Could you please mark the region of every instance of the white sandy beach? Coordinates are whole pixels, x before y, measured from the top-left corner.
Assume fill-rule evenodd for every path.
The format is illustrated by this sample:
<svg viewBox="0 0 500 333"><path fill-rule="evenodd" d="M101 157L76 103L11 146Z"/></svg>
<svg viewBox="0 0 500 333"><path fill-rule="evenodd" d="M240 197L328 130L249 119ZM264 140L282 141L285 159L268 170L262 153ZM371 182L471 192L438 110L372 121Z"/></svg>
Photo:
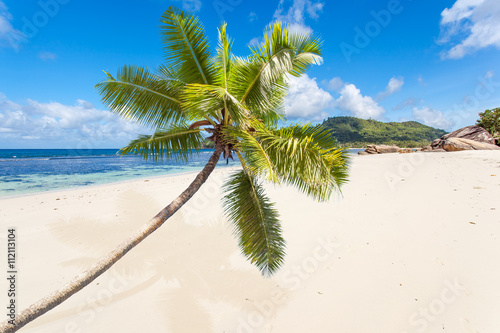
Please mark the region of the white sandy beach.
<svg viewBox="0 0 500 333"><path fill-rule="evenodd" d="M415 332L484 333L500 333L500 151L469 151L450 153L391 154L353 157L349 183L344 188L342 195L328 203L318 204L293 189L268 187L268 193L280 211L287 247L286 263L274 277L265 278L241 256L230 227L222 217L220 185L231 169L216 170L209 180L185 207L105 274L65 302L20 330L27 333L88 332L213 332L221 333L266 332L411 333ZM190 174L47 193L0 200L0 244L5 244L7 227L16 226L18 241L18 304L20 310L60 287L93 262L125 239L185 189L195 175ZM2 304L6 304L7 280L1 279Z"/></svg>

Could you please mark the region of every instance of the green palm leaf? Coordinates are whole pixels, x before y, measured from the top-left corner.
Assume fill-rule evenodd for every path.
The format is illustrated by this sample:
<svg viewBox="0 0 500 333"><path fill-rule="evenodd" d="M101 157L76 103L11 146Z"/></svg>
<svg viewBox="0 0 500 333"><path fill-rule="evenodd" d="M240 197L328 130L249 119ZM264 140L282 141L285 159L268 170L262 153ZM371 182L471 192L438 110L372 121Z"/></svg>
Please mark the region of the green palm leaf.
<svg viewBox="0 0 500 333"><path fill-rule="evenodd" d="M217 51L217 56L215 60L215 64L217 72L217 77L216 84L221 87L228 91L228 81L231 74L232 63L231 56L231 49L232 45L231 41L228 37L226 32L227 24L223 24L219 30L219 43ZM223 116L223 123L227 125L229 121L229 113L225 112ZM227 100L224 100L224 109L228 110Z"/></svg>
<svg viewBox="0 0 500 333"><path fill-rule="evenodd" d="M237 126L248 125L250 113L243 105L224 88L214 85L194 84L190 84L185 87L183 93L181 107L186 110L191 120L206 119L212 119L218 122L223 122L221 110L224 109L226 110L225 114L231 116L232 122Z"/></svg>
<svg viewBox="0 0 500 333"><path fill-rule="evenodd" d="M108 79L97 84L96 88L101 95L103 103L109 107L112 111L128 119L134 120L143 125L154 127L164 127L171 123L182 122L185 118L180 108L179 91L180 84L170 80L166 80L151 72L146 67L124 66L118 70L116 80L111 74L107 73Z"/></svg>
<svg viewBox="0 0 500 333"><path fill-rule="evenodd" d="M275 180L291 185L319 201L327 201L333 192L338 190L347 181L348 167L348 154L342 149L337 147L331 133L320 126L304 125L306 126L293 125L276 130L269 130L261 124L254 123L256 131L251 137L241 135L239 144L244 152L243 158L249 169L255 174L268 176L268 180ZM252 147L258 145L258 149ZM269 177L270 173L274 177Z"/></svg>
<svg viewBox="0 0 500 333"><path fill-rule="evenodd" d="M162 16L161 21L162 25L160 27L164 45L165 57L166 61L176 70L183 73L186 83L200 83L209 84L213 83L214 69L211 59L209 43L205 35L202 23L193 15L184 13L174 7L170 7Z"/></svg>
<svg viewBox="0 0 500 333"><path fill-rule="evenodd" d="M337 190L347 181L348 167L348 155L343 149L337 147L336 143L331 133L320 126L301 125L292 125L263 135L260 139L270 157L274 162L284 182L292 185L304 193L319 201L327 201L333 192Z"/></svg>
<svg viewBox="0 0 500 333"><path fill-rule="evenodd" d="M245 256L260 269L263 274L268 275L272 274L280 267L283 262L285 253L285 242L281 234L281 226L278 217L278 213L274 207L274 203L271 203L264 193L263 188L256 180L244 171L241 171L233 174L224 186L226 193L223 199L224 212L233 224L235 231L239 238L239 244Z"/></svg>
<svg viewBox="0 0 500 333"><path fill-rule="evenodd" d="M196 121L205 119L214 122L219 122L221 118L220 110L224 107L223 88L216 86L201 84L187 84L183 90L181 105L181 109L186 110L189 116L189 121Z"/></svg>
<svg viewBox="0 0 500 333"><path fill-rule="evenodd" d="M156 131L153 135L141 135L136 139L132 141L125 147L120 150L120 155L133 154L140 155L146 159L152 158L155 161L165 158L173 158L187 161L194 152L198 152L202 147L203 137L200 133L202 129L190 129L185 125L172 125L168 129Z"/></svg>
<svg viewBox="0 0 500 333"><path fill-rule="evenodd" d="M267 102L267 96L272 93L273 89L283 89L283 83L284 75L290 71L293 67L292 58L293 54L293 50L287 49L283 49L276 53L271 58L266 60L256 59L239 59L236 65L231 86L231 91L238 97L240 97L240 101L249 105L249 107L256 109L269 109Z"/></svg>
<svg viewBox="0 0 500 333"><path fill-rule="evenodd" d="M252 111L256 118L265 119L271 117L269 124L276 123L281 117L283 106L282 102L287 90L286 75L300 76L313 64L321 64L321 41L309 35L289 32L288 27L278 22L271 26L269 31L265 33L263 43L255 47L251 47L252 55L246 59L236 58L233 67L233 74L229 90L236 97Z"/></svg>
<svg viewBox="0 0 500 333"><path fill-rule="evenodd" d="M279 175L276 166L262 145L260 140L256 137L255 133L247 130L232 128L234 129L226 129L224 133L226 137L226 140L236 143L236 148L242 152L241 158L241 162L248 171L253 175L258 176L274 183L279 183ZM256 121L251 123L257 127Z"/></svg>
<svg viewBox="0 0 500 333"><path fill-rule="evenodd" d="M180 89L187 84L186 78L184 77L182 72L177 71L171 67L164 64L163 64L158 67L157 74L160 78L161 79L179 88Z"/></svg>
<svg viewBox="0 0 500 333"><path fill-rule="evenodd" d="M323 61L321 55L321 40L309 34L303 33L290 33L289 39L293 49L295 50L296 54L293 60L293 69L291 72L291 74L298 77L303 74L308 70L311 65L321 65Z"/></svg>
<svg viewBox="0 0 500 333"><path fill-rule="evenodd" d="M231 68L232 64L231 55L232 42L227 35L227 24L223 24L218 31L219 33L219 42L217 50L217 55L215 59L215 64L217 72L217 85L227 90L228 88L228 79L231 73Z"/></svg>

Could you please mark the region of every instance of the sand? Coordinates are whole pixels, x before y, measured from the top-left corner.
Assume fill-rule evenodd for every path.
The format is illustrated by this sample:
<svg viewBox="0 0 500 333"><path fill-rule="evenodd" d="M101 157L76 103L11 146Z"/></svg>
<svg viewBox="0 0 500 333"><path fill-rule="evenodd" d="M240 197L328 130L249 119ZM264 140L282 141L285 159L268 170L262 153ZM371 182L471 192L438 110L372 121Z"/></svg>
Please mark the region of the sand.
<svg viewBox="0 0 500 333"><path fill-rule="evenodd" d="M354 333L381 332L387 333L436 332L492 333L500 329L500 153L492 151L357 156L352 159L350 182L344 187L343 194L326 203L319 204L290 188L267 186L268 193L279 209L287 245L286 263L273 278L264 278L240 253L231 228L222 216L220 186L231 170L216 170L209 180L184 208L100 278L62 304L23 328L21 332L336 332ZM61 286L136 230L187 186L195 175L189 175L139 180L124 183L80 188L0 200L0 244L5 244L7 227L16 226L18 243L18 304L22 309ZM1 278L2 302L6 303L7 281Z"/></svg>

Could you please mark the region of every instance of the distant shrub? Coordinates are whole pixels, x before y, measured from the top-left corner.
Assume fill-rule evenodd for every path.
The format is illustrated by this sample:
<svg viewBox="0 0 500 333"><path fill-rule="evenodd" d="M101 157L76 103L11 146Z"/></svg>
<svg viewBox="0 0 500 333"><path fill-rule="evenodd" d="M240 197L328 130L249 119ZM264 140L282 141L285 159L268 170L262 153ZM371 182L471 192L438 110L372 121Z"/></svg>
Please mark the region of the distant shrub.
<svg viewBox="0 0 500 333"><path fill-rule="evenodd" d="M493 110L488 109L481 113L479 113L479 119L476 124L482 127L488 131L495 139L497 145L500 145L500 108L491 109Z"/></svg>

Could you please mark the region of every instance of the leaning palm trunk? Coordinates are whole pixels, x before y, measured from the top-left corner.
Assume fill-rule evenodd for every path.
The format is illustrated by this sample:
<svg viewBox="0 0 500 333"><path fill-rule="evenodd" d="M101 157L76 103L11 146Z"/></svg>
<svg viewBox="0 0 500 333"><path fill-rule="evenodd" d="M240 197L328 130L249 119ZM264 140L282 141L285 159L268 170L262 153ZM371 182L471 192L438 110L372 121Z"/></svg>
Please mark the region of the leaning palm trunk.
<svg viewBox="0 0 500 333"><path fill-rule="evenodd" d="M112 266L129 251L157 229L189 200L199 189L207 179L215 167L223 150L221 146L216 146L215 151L203 169L185 191L161 211L148 223L143 226L137 233L121 244L114 250L101 259L93 266L77 276L65 286L40 300L18 314L13 325L6 321L0 323L0 332L14 332L58 305L89 284Z"/></svg>
<svg viewBox="0 0 500 333"><path fill-rule="evenodd" d="M243 254L267 276L277 271L284 261L285 249L278 212L265 193L262 182L291 185L318 201L327 201L348 179L348 159L344 151L337 146L332 134L320 126L294 125L277 128L279 120L283 119L282 110L290 76L300 77L312 65L321 63L321 41L310 34L290 32L287 27L277 21L264 35L263 42L250 48L251 54L246 58L235 57L231 52L232 42L226 32L226 24L220 26L217 54L213 56L202 25L196 17L171 7L162 15L162 32L166 63L154 73L145 67L125 66L118 70L116 78L107 72L108 79L96 85L104 103L115 113L155 130L153 135L141 135L121 150L121 154L135 154L154 159L179 158L187 161L194 150L201 149L204 138L200 132L204 131L212 135L207 138L215 143L216 149L209 162L189 187L136 234L83 274L79 275L69 284L25 310L17 317L14 326L6 322L0 324L0 332L12 332L56 306L90 283L170 217L200 188L214 168L221 154L227 159L236 153L243 170L230 176L224 185L223 209L225 215L233 225Z"/></svg>

